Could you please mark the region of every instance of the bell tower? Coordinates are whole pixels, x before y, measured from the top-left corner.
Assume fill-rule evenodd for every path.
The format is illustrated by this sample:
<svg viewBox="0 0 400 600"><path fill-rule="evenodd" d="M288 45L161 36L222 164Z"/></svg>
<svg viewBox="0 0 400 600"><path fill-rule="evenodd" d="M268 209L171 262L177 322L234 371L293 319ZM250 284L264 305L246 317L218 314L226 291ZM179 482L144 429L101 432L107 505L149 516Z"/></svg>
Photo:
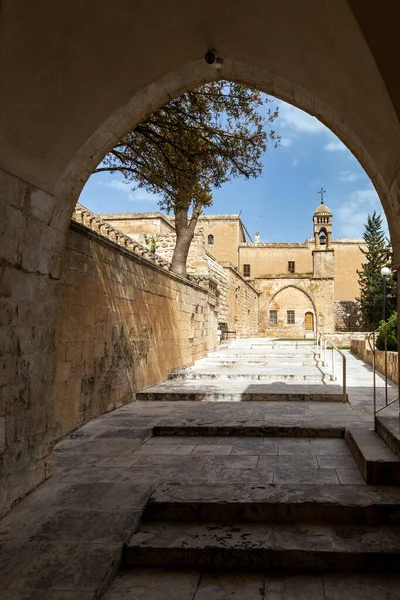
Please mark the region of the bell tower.
<svg viewBox="0 0 400 600"><path fill-rule="evenodd" d="M331 245L332 221L332 215L330 210L324 203L323 195L327 192L323 188L318 192L321 196L321 203L315 211L313 218L315 249L324 250L328 250Z"/></svg>

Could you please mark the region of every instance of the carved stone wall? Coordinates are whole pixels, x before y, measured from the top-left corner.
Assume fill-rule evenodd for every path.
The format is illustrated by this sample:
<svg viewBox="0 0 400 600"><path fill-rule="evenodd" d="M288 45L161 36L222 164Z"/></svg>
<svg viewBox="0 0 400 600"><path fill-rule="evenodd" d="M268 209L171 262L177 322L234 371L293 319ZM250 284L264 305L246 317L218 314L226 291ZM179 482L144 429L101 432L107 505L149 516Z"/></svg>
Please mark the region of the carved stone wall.
<svg viewBox="0 0 400 600"><path fill-rule="evenodd" d="M56 349L57 363L55 393L55 413L57 425L56 439L95 417L135 399L135 392L165 379L171 370L189 365L215 347L217 331L213 297L204 289L173 274L79 224L72 223L67 243L58 290L60 306L56 332Z"/></svg>

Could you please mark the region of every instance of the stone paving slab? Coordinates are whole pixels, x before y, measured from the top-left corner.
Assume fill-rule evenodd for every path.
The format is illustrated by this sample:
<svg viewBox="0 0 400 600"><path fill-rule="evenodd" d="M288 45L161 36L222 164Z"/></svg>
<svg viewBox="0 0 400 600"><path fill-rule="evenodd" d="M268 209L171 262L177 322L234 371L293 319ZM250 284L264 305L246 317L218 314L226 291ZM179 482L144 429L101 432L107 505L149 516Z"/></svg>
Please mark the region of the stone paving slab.
<svg viewBox="0 0 400 600"><path fill-rule="evenodd" d="M396 571L400 557L400 526L382 526L378 528L365 525L338 525L307 523L262 523L176 522L145 522L132 537L127 546L125 557L126 563L131 566L151 566L223 568L277 569L322 570L368 570L372 569Z"/></svg>
<svg viewBox="0 0 400 600"><path fill-rule="evenodd" d="M326 573L319 575L277 574L260 574L211 572L138 568L119 577L105 596L105 600L119 600L132 597L138 600L307 600L400 600L400 576L388 574L384 576L371 573L349 573L345 574L335 573ZM20 600L15 598L5 600Z"/></svg>
<svg viewBox="0 0 400 600"><path fill-rule="evenodd" d="M123 545L133 533L141 512L149 497L160 482L173 483L182 489L195 485L207 490L219 468L228 477L231 471L235 473L258 472L258 477L277 468L278 460L289 461L282 469L290 469L291 460L296 461L291 476L301 476L301 460L305 469L335 471L337 480L336 484L306 485L317 498L327 488L363 490L367 487L357 479L358 471L344 466L320 468L319 460L324 457L345 456L338 444L344 440L329 437L343 435L344 426L367 428L372 425L372 398L369 379L371 371L349 360L349 404L301 402L203 403L186 401L170 402L135 402L95 419L72 434L57 446L55 453L56 474L27 497L0 522L0 598L7 600L87 600L104 589L118 566ZM260 431L271 434L329 436L322 440L309 440L310 451L288 453L280 452L275 440L260 440ZM177 445L175 439L150 438L156 428L177 432L182 427L185 435ZM211 438L189 439L186 434L211 432ZM264 357L265 347L249 349L257 360ZM160 455L146 449L158 445L164 450ZM291 484L272 484L273 489L290 488ZM249 489L252 484L247 483L234 489ZM214 446L218 449L214 454L204 447ZM261 492L266 486L258 481L256 486ZM146 592L143 579L143 597L153 599ZM267 466L269 456L277 461ZM319 466L309 467L314 458ZM166 598L165 583L160 588ZM187 448L176 451L171 449L177 446ZM240 355L240 344L233 350Z"/></svg>

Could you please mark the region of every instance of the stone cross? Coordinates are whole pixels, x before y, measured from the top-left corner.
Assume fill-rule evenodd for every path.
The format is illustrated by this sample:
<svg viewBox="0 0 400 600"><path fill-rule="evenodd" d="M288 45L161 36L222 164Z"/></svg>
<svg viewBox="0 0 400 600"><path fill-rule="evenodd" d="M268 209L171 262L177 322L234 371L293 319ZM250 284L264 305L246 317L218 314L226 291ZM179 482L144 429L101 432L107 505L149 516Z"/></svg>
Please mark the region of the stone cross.
<svg viewBox="0 0 400 600"><path fill-rule="evenodd" d="M325 192L326 194L326 190L323 189L323 187L321 187L321 191L320 189L317 193L321 195L321 204L324 204L324 201L323 196Z"/></svg>

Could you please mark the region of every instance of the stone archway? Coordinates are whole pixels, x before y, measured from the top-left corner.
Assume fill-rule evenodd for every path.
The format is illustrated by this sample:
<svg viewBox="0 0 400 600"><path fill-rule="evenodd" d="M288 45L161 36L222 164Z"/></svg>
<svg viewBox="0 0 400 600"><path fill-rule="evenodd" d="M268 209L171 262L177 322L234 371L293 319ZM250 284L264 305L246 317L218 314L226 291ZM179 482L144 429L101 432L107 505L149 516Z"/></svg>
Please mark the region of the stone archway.
<svg viewBox="0 0 400 600"><path fill-rule="evenodd" d="M309 328L307 327L306 316L311 315L312 330L313 330L316 316L316 310L314 302L310 295L304 290L296 286L290 285L283 287L275 293L268 303L265 318L265 331L268 335L282 337L304 337ZM310 321L310 317L308 317L308 324Z"/></svg>
<svg viewBox="0 0 400 600"><path fill-rule="evenodd" d="M54 335L57 318L57 287L63 250L73 207L92 169L127 130L171 98L196 85L221 77L247 84L289 102L321 120L348 146L372 179L386 212L394 249L396 268L400 263L400 219L397 212L400 193L400 98L397 93L397 71L392 58L399 56L397 35L387 36L389 19L379 8L367 10L353 0L324 3L313 0L301 3L291 0L272 5L250 0L244 12L242 3L235 0L197 4L168 0L155 8L147 2L109 4L106 0L84 2L16 3L5 0L0 5L1 22L0 75L4 84L0 98L1 139L0 150L0 173L2 237L0 251L1 301L4 347L0 425L0 446L5 464L11 465L2 481L6 507L42 481L50 472L49 458L54 437L54 376L55 372ZM215 46L224 60L220 73L204 63L204 52ZM17 471L20 484L16 493L9 484ZM27 450L21 459L21 445ZM118 47L118 60L112 52Z"/></svg>

